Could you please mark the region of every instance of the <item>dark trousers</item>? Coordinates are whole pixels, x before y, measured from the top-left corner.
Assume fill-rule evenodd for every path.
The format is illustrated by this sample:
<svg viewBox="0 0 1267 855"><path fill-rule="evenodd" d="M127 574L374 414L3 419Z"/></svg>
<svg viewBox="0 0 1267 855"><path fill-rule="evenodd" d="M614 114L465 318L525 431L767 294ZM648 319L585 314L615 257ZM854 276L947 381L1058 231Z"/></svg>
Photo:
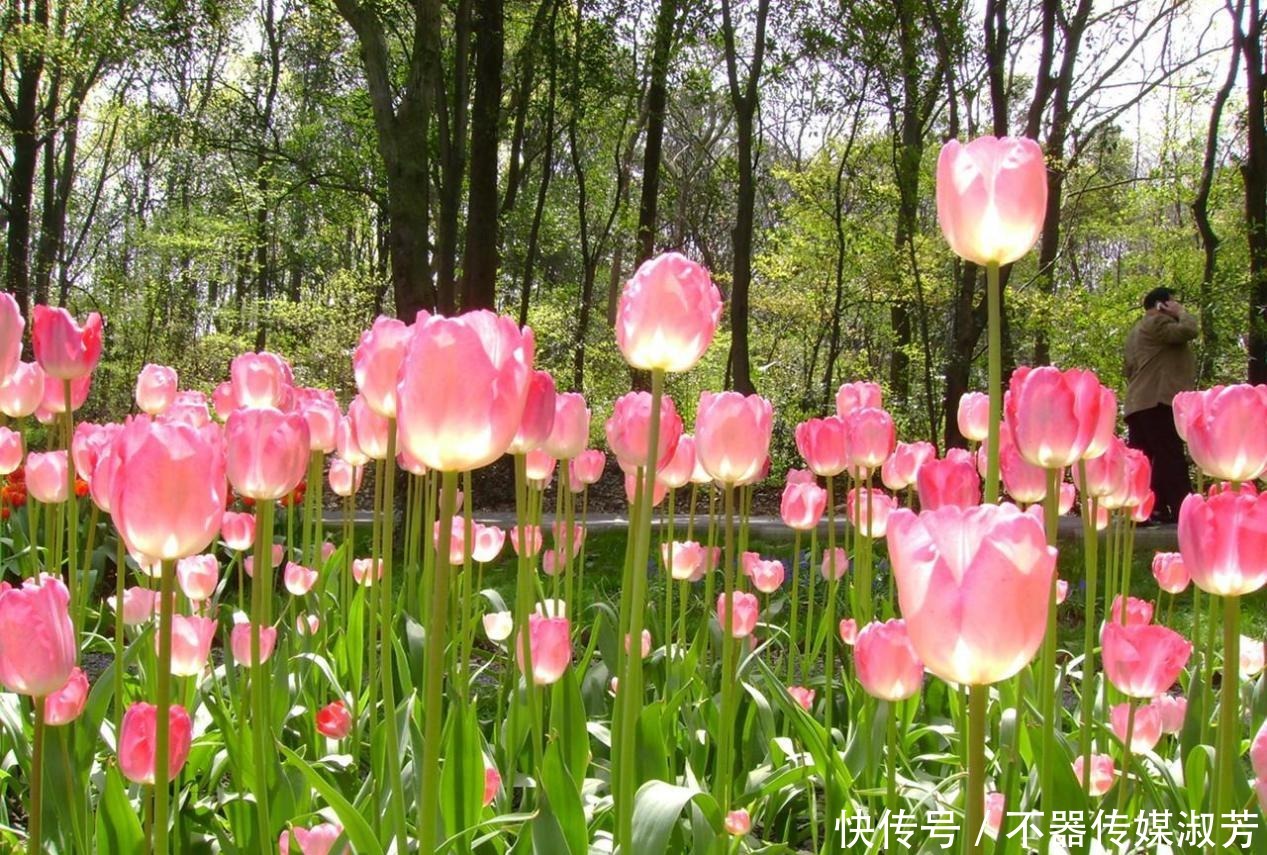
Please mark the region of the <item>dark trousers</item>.
<svg viewBox="0 0 1267 855"><path fill-rule="evenodd" d="M1151 462L1151 487L1155 495L1155 516L1170 521L1176 519L1183 500L1193 490L1183 443L1176 430L1172 407L1165 405L1159 405L1149 409L1135 412L1126 416L1129 446L1143 451Z"/></svg>

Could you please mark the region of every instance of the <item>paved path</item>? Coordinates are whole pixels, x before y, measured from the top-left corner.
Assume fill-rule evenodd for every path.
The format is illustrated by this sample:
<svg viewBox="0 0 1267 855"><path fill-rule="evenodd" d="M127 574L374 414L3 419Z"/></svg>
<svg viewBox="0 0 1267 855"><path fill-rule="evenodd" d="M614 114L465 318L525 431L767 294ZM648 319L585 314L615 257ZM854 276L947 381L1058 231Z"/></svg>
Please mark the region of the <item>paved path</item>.
<svg viewBox="0 0 1267 855"><path fill-rule="evenodd" d="M1135 529L1135 548L1137 553L1142 550L1177 551L1177 528L1174 524ZM792 531L785 526L780 518L771 516L754 516L749 519L749 532L765 539L792 539ZM627 515L607 513L590 513L587 524L590 531L601 532L626 529L629 523ZM514 527L516 521L514 513L499 511L483 512L475 511L474 521L506 528ZM1074 515L1060 518L1058 540L1069 541L1082 539L1082 520ZM372 511L361 510L354 512L354 521L359 524L369 524L372 520ZM325 522L328 527L342 525L343 514L327 511ZM677 515L675 525L677 531L685 532L688 521L687 515ZM707 524L707 514L696 516L696 531ZM542 525L548 528L553 525L554 513L545 513ZM819 533L824 536L828 526L825 520L819 524ZM653 524L656 528L666 523L664 517L657 517ZM837 520L838 526L843 526L843 520Z"/></svg>

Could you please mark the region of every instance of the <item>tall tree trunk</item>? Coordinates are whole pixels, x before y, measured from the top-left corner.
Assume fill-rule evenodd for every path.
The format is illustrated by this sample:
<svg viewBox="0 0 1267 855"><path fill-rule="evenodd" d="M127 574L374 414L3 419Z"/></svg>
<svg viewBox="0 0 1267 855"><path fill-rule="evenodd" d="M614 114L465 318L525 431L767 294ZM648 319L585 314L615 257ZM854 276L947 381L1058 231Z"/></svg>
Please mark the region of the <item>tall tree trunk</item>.
<svg viewBox="0 0 1267 855"><path fill-rule="evenodd" d="M26 43L33 46L30 50L18 50L16 90L9 122L12 132L12 149L9 172L8 225L6 237L5 290L12 292L24 316L30 317L30 283L29 250L31 231L31 206L33 198L35 173L39 147L38 132L38 103L39 85L44 66L42 40L32 40ZM49 5L47 0L36 0L30 5L23 4L21 22L25 25L47 31L49 19Z"/></svg>
<svg viewBox="0 0 1267 855"><path fill-rule="evenodd" d="M1267 123L1267 102L1267 72L1264 68L1262 36L1263 24L1259 0L1249 0L1247 26L1237 25L1238 37L1245 65L1246 85L1246 118L1247 136L1245 157L1241 170L1245 194L1245 206L1249 252L1250 291L1249 296L1248 379L1251 384L1267 383Z"/></svg>
<svg viewBox="0 0 1267 855"><path fill-rule="evenodd" d="M661 0L656 22L647 101L647 129L644 143L643 178L640 197L637 233L638 250L635 265L640 264L654 255L657 224L657 208L664 127L668 96L667 78L677 12L677 0Z"/></svg>
<svg viewBox="0 0 1267 855"><path fill-rule="evenodd" d="M504 10L502 0L477 0L475 52L476 56L474 98L472 110L469 191L463 271L462 310L495 308L499 245L497 176L502 83Z"/></svg>
<svg viewBox="0 0 1267 855"><path fill-rule="evenodd" d="M440 166L439 211L436 240L437 300L439 312L452 315L456 309L456 277L459 213L466 170L467 122L469 87L468 69L471 22L471 0L458 0L455 12L453 58L453 73L451 91L446 99L443 76L436 76L437 94Z"/></svg>
<svg viewBox="0 0 1267 855"><path fill-rule="evenodd" d="M544 135L545 147L542 159L542 169L529 234L520 293L519 322L521 327L527 324L533 286L536 260L538 254L540 231L554 165L554 154L557 82L557 54L555 36L556 14L550 14L549 45L550 50L546 123Z"/></svg>
<svg viewBox="0 0 1267 855"><path fill-rule="evenodd" d="M513 210L523 178L523 152L526 134L527 117L531 103L537 67L536 54L547 20L553 30L556 4L554 0L543 0L538 5L531 29L518 56L516 64L519 75L510 109L515 118L511 135L507 174L501 209L503 215Z"/></svg>
<svg viewBox="0 0 1267 855"><path fill-rule="evenodd" d="M1223 84L1216 93L1211 108L1200 179L1191 209L1203 250L1203 268L1200 289L1200 311L1202 346L1198 369L1198 382L1207 383L1213 379L1216 347L1215 314L1213 290L1217 264L1217 251L1222 239L1215 233L1209 217L1208 202L1216 169L1219 128L1224 108L1238 77L1241 49L1235 35L1227 76ZM1238 22L1243 13L1244 0L1239 0L1232 14Z"/></svg>
<svg viewBox="0 0 1267 855"><path fill-rule="evenodd" d="M766 23L769 9L769 0L757 0L756 20L753 52L746 81L742 87L739 77L735 29L732 17L731 0L722 0L723 30L726 63L731 99L735 109L738 173L736 220L732 233L733 265L730 307L732 338L730 356L730 382L735 390L743 394L753 394L756 390L752 379L749 339L749 296L752 273L753 235L755 203L754 118L758 102L759 84L764 59Z"/></svg>

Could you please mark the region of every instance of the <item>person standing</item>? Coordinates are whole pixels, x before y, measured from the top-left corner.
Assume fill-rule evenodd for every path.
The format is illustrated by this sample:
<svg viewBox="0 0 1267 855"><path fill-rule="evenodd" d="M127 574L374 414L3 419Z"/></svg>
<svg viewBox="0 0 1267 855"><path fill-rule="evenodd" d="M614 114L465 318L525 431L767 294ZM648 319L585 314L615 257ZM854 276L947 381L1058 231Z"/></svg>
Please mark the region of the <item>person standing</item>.
<svg viewBox="0 0 1267 855"><path fill-rule="evenodd" d="M1184 447L1175 427L1172 400L1178 392L1194 389L1196 381L1196 364L1191 343L1199 334L1198 320L1178 303L1170 289L1159 287L1149 292L1143 299L1145 314L1130 331L1125 346L1125 375L1127 382L1125 417L1128 429L1127 444L1144 452L1151 462L1151 485L1155 498L1154 522L1175 523L1182 501L1192 490Z"/></svg>

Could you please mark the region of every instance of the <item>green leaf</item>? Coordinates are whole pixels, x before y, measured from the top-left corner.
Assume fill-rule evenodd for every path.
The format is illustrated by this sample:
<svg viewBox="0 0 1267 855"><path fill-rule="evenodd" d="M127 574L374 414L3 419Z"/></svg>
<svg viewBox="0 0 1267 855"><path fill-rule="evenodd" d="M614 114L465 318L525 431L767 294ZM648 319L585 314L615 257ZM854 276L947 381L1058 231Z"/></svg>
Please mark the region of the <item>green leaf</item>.
<svg viewBox="0 0 1267 855"><path fill-rule="evenodd" d="M671 835L685 807L690 804L694 804L707 821L707 827L714 837L722 831L722 819L721 810L712 796L699 790L670 784L664 781L652 780L643 785L636 794L632 824L632 852L627 855L661 855L666 852ZM694 829L698 836L699 829Z"/></svg>
<svg viewBox="0 0 1267 855"><path fill-rule="evenodd" d="M97 811L95 840L97 851L127 855L144 852L145 839L138 813L129 800L118 768L112 764L107 764L105 776Z"/></svg>
<svg viewBox="0 0 1267 855"><path fill-rule="evenodd" d="M585 855L588 851L588 833L579 789L565 766L558 741L551 743L543 759L542 782L545 797L542 801L539 819L533 824L535 849L545 855L567 852L571 855ZM557 834L566 848L543 848L537 844L537 828L541 827L545 837L555 837L555 829L551 826L557 826Z"/></svg>
<svg viewBox="0 0 1267 855"><path fill-rule="evenodd" d="M556 732L564 764L572 779L576 781L584 780L591 755L586 720L585 707L574 668L568 668L561 679L552 686L551 715L551 729Z"/></svg>
<svg viewBox="0 0 1267 855"><path fill-rule="evenodd" d="M344 828L348 840L359 855L382 855L383 850L365 817L345 798L338 788L331 783L314 768L286 746L279 743L277 747L284 757L287 764L301 771L311 787L317 791L337 817L339 822Z"/></svg>

